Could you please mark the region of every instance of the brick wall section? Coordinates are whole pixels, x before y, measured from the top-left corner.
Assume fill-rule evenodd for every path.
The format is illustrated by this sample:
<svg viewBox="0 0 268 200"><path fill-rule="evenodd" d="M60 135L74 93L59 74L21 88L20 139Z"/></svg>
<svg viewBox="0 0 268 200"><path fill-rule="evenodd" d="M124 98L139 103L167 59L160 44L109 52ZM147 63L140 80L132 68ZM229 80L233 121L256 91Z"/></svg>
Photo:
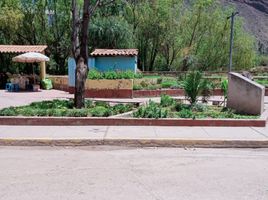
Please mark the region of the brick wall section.
<svg viewBox="0 0 268 200"><path fill-rule="evenodd" d="M88 98L132 98L133 92L133 90L123 89L118 90L114 89L110 89L106 90L105 89L101 90L91 89L87 89L85 92L85 97ZM75 90L75 88L73 87L69 87L68 91L70 92L68 93L74 94Z"/></svg>
<svg viewBox="0 0 268 200"><path fill-rule="evenodd" d="M236 127L265 127L266 123L266 120L262 120L258 119L257 120L249 119L241 119L243 120L235 119L205 119L201 120L183 119L149 119L121 118L123 119L117 118L103 118L83 117L79 118L71 117L61 117L63 118L57 117L0 117L0 125L34 125L50 126L54 125L61 126L76 126L99 125L103 125L107 126L111 125L116 126L212 126L231 127L229 126Z"/></svg>

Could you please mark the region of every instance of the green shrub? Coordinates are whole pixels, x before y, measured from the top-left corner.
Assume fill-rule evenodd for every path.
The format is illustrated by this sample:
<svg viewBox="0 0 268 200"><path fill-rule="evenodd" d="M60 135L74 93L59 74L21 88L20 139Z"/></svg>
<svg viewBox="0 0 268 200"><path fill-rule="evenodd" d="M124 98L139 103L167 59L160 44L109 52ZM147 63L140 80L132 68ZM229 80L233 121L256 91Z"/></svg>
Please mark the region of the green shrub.
<svg viewBox="0 0 268 200"><path fill-rule="evenodd" d="M164 88L169 88L175 85L177 85L177 82L175 81L167 80L169 81L164 81L161 83L161 87Z"/></svg>
<svg viewBox="0 0 268 200"><path fill-rule="evenodd" d="M110 107L109 103L101 101L96 101L95 104L95 106L101 106L107 108L108 108Z"/></svg>
<svg viewBox="0 0 268 200"><path fill-rule="evenodd" d="M94 107L93 101L89 100L85 100L85 108L90 108Z"/></svg>
<svg viewBox="0 0 268 200"><path fill-rule="evenodd" d="M144 88L140 85L133 85L133 90L142 90Z"/></svg>
<svg viewBox="0 0 268 200"><path fill-rule="evenodd" d="M160 89L160 86L156 85L150 85L145 89L151 90L155 90Z"/></svg>
<svg viewBox="0 0 268 200"><path fill-rule="evenodd" d="M140 85L144 88L148 87L149 83L148 85L148 82L144 81L141 81Z"/></svg>
<svg viewBox="0 0 268 200"><path fill-rule="evenodd" d="M223 80L222 80L221 84L221 88L223 92L224 96L224 107L226 104L228 89L228 81L229 80L225 79Z"/></svg>
<svg viewBox="0 0 268 200"><path fill-rule="evenodd" d="M193 110L191 111L203 112L207 110L207 106L203 104L194 104L195 105L192 105L191 109Z"/></svg>
<svg viewBox="0 0 268 200"><path fill-rule="evenodd" d="M24 116L35 116L36 114L36 110L38 109L34 109L29 107L24 107L26 108L21 109L20 114Z"/></svg>
<svg viewBox="0 0 268 200"><path fill-rule="evenodd" d="M87 117L88 115L88 110L84 109L69 109L71 110L67 110L66 115L66 116L71 117Z"/></svg>
<svg viewBox="0 0 268 200"><path fill-rule="evenodd" d="M143 107L140 107L137 111L133 113L133 116L137 118L156 118L154 119L163 118L167 118L167 110L163 109L156 103L152 101L149 101L149 104Z"/></svg>
<svg viewBox="0 0 268 200"><path fill-rule="evenodd" d="M68 111L67 109L53 109L49 110L47 114L50 116L61 117L66 116Z"/></svg>
<svg viewBox="0 0 268 200"><path fill-rule="evenodd" d="M127 105L122 104L118 104L112 107L113 113L114 114L119 114L127 112L132 110L132 107L131 107Z"/></svg>
<svg viewBox="0 0 268 200"><path fill-rule="evenodd" d="M204 102L208 102L209 97L212 95L212 90L214 89L214 85L213 82L209 81L208 79L204 79L202 82L202 87L201 85L202 90L201 93L202 97L202 101Z"/></svg>
<svg viewBox="0 0 268 200"><path fill-rule="evenodd" d="M186 96L189 101L191 105L195 103L196 103L198 96L202 91L204 87L203 80L202 81L202 76L203 76L201 72L197 71L191 71L187 76L184 82L184 88Z"/></svg>
<svg viewBox="0 0 268 200"><path fill-rule="evenodd" d="M47 110L45 109L36 109L35 116L47 116Z"/></svg>
<svg viewBox="0 0 268 200"><path fill-rule="evenodd" d="M193 116L193 114L191 110L187 109L183 109L178 113L180 118L192 118Z"/></svg>
<svg viewBox="0 0 268 200"><path fill-rule="evenodd" d="M160 105L163 107L165 107L172 106L174 103L175 102L173 98L167 95L161 95Z"/></svg>
<svg viewBox="0 0 268 200"><path fill-rule="evenodd" d="M0 110L0 116L15 116L19 113L17 113L15 108L13 107L8 107L10 108L5 108Z"/></svg>
<svg viewBox="0 0 268 200"><path fill-rule="evenodd" d="M34 109L51 109L53 108L58 109L69 108L73 108L74 103L73 102L72 100L64 100L54 99L56 100L48 101L34 102L29 105L29 107L33 108Z"/></svg>
<svg viewBox="0 0 268 200"><path fill-rule="evenodd" d="M88 74L88 79L107 79L111 80L116 79L127 79L142 78L143 75L138 73L137 74L134 72L129 70L127 71L111 71L105 72L103 73L96 70L90 70Z"/></svg>
<svg viewBox="0 0 268 200"><path fill-rule="evenodd" d="M121 75L121 79L134 79L135 77L135 73L131 71L124 71L119 73L119 79L120 77Z"/></svg>
<svg viewBox="0 0 268 200"><path fill-rule="evenodd" d="M157 78L157 84L161 84L163 80L163 78L161 77L159 78Z"/></svg>
<svg viewBox="0 0 268 200"><path fill-rule="evenodd" d="M143 78L143 74L141 73L136 73L135 76L136 79L139 79Z"/></svg>
<svg viewBox="0 0 268 200"><path fill-rule="evenodd" d="M118 79L118 73L117 73L114 71L109 71L104 73L103 74L103 78L106 79L112 79L110 80L114 79Z"/></svg>
<svg viewBox="0 0 268 200"><path fill-rule="evenodd" d="M107 117L111 115L111 110L108 108L101 106L97 106L95 107L90 110L91 116L96 117Z"/></svg>
<svg viewBox="0 0 268 200"><path fill-rule="evenodd" d="M103 79L103 74L102 73L98 71L93 69L94 70L89 70L88 75L88 79L94 79L92 80L99 79Z"/></svg>

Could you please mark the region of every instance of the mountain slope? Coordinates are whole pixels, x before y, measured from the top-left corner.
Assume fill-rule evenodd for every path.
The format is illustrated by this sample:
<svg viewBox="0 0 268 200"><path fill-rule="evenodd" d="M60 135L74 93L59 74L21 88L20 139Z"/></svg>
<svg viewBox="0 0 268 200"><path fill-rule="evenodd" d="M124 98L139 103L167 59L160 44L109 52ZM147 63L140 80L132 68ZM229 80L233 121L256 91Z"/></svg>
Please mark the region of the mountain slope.
<svg viewBox="0 0 268 200"><path fill-rule="evenodd" d="M263 53L268 54L268 0L221 0L221 2L225 5L234 5L239 12L241 16L245 18L245 29L254 34L258 42L258 47L260 52Z"/></svg>

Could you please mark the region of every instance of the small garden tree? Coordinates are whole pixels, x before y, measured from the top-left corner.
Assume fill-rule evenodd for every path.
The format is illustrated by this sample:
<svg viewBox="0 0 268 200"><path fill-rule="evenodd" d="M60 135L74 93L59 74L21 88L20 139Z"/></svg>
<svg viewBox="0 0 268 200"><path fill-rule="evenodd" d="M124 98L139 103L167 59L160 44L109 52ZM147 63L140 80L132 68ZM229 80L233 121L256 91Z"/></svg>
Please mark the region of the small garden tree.
<svg viewBox="0 0 268 200"><path fill-rule="evenodd" d="M186 78L183 85L185 92L185 94L191 105L195 104L197 101L198 95L199 95L205 90L206 90L206 94L209 87L207 87L208 82L203 79L203 75L201 72L197 71L192 71L191 73L190 71Z"/></svg>

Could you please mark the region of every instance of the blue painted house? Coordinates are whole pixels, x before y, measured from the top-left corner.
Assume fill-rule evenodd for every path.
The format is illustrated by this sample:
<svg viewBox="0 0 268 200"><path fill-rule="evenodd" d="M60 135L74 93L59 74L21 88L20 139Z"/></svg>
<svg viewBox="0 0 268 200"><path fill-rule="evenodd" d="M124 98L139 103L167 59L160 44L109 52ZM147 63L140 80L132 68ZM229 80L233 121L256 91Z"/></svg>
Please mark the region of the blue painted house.
<svg viewBox="0 0 268 200"><path fill-rule="evenodd" d="M89 55L91 56L89 60L89 67L97 70L102 72L109 71L125 71L129 70L135 72L136 72L137 68L137 60L138 50L136 49L96 49Z"/></svg>
<svg viewBox="0 0 268 200"><path fill-rule="evenodd" d="M135 72L137 71L137 62L138 50L136 49L95 49L90 55L88 62L88 65L89 69L95 69L102 72L109 71L127 71L129 70ZM74 59L69 57L68 62L68 68L69 86L73 87L75 84L75 68L76 64Z"/></svg>

